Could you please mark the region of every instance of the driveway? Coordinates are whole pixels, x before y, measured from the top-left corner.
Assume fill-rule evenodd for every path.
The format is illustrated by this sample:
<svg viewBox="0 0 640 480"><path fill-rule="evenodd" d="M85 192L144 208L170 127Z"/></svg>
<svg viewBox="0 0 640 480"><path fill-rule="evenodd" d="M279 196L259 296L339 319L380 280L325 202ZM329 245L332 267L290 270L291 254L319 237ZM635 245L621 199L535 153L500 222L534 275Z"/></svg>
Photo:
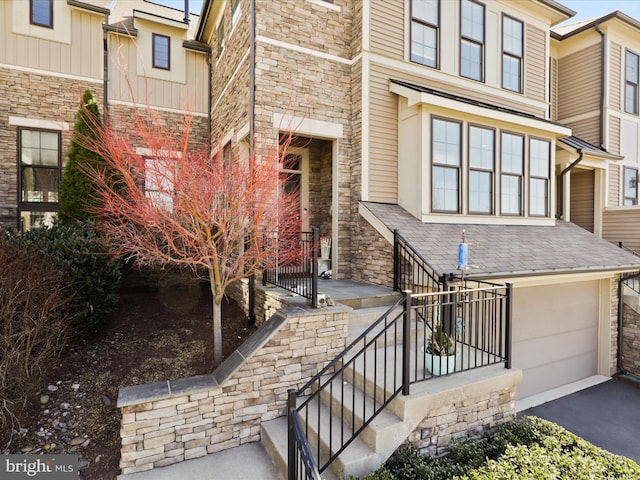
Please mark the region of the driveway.
<svg viewBox="0 0 640 480"><path fill-rule="evenodd" d="M536 416L554 422L595 445L615 454L619 454L632 459L640 464L640 384L621 378L614 378L603 383L523 411L518 414L519 417L525 415Z"/></svg>

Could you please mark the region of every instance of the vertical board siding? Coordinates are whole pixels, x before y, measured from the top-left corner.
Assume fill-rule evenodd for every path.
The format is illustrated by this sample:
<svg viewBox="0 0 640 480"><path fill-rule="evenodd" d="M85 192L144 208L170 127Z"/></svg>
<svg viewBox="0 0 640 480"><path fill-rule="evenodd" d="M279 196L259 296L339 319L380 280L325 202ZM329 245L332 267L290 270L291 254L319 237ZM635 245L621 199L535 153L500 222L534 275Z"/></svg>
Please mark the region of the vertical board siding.
<svg viewBox="0 0 640 480"><path fill-rule="evenodd" d="M608 193L607 206L618 206L620 201L620 166L615 164L610 163L608 167Z"/></svg>
<svg viewBox="0 0 640 480"><path fill-rule="evenodd" d="M603 238L613 243L623 242L629 248L640 253L640 208L627 208L616 210L605 210L603 214Z"/></svg>
<svg viewBox="0 0 640 480"><path fill-rule="evenodd" d="M371 18L370 38L371 50L372 52L399 59L403 59L404 55L404 14L405 2L396 0L392 2L388 2L374 1L370 2Z"/></svg>
<svg viewBox="0 0 640 480"><path fill-rule="evenodd" d="M616 111L622 111L621 82L622 84L622 46L613 42L610 47L609 86L609 108Z"/></svg>
<svg viewBox="0 0 640 480"><path fill-rule="evenodd" d="M594 183L595 179L594 170L588 171L572 171L570 178L570 218L571 222L593 233L594 229Z"/></svg>
<svg viewBox="0 0 640 480"><path fill-rule="evenodd" d="M545 101L545 85L547 58L546 51L546 37L544 31L527 24L526 29L525 60L525 95L529 98L540 101Z"/></svg>
<svg viewBox="0 0 640 480"><path fill-rule="evenodd" d="M594 111L599 111L600 101L600 45L596 44L560 59L558 72L560 80L559 91L558 118L561 119ZM590 92L586 96L584 92Z"/></svg>

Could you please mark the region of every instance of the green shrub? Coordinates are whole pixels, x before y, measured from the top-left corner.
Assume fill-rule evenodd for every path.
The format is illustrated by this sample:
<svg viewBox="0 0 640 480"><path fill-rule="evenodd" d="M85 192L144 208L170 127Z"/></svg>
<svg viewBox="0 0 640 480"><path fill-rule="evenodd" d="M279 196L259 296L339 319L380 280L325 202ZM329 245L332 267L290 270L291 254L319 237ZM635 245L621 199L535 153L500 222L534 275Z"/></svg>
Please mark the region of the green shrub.
<svg viewBox="0 0 640 480"><path fill-rule="evenodd" d="M84 329L95 327L105 323L115 309L118 301L117 291L121 277L120 263L112 258L102 236L89 225L76 222L56 223L50 228L37 228L21 234L21 241L38 252L42 257L46 258L51 268L62 271L74 294L70 305L77 327Z"/></svg>

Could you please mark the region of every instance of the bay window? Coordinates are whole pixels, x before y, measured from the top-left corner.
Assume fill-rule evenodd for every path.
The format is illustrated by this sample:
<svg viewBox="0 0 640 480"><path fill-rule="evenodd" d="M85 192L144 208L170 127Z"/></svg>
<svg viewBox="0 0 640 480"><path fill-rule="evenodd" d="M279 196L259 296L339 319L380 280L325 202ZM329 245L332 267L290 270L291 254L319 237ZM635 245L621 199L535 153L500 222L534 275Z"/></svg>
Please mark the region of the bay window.
<svg viewBox="0 0 640 480"><path fill-rule="evenodd" d="M550 141L531 138L529 145L529 165L530 169L529 192L529 214L532 216L548 216L549 210L549 193L550 171Z"/></svg>
<svg viewBox="0 0 640 480"><path fill-rule="evenodd" d="M461 123L434 118L432 124L432 207L434 211L459 213L459 192L461 157Z"/></svg>
<svg viewBox="0 0 640 480"><path fill-rule="evenodd" d="M522 194L524 170L524 136L503 132L501 136L501 164L502 168L501 181L501 213L504 215L523 215L523 209Z"/></svg>
<svg viewBox="0 0 640 480"><path fill-rule="evenodd" d="M470 213L489 214L493 213L493 183L494 161L495 150L494 145L494 130L475 126L469 126L469 193L468 197Z"/></svg>

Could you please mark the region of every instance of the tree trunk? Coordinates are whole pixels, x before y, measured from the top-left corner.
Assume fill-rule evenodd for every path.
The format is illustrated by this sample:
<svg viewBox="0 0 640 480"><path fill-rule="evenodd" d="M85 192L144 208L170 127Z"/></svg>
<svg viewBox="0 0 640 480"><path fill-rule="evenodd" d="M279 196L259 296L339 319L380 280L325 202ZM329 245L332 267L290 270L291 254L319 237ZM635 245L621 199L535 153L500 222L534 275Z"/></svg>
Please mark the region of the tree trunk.
<svg viewBox="0 0 640 480"><path fill-rule="evenodd" d="M222 293L217 295L214 287L212 284L211 286L213 297L213 308L212 312L213 324L213 342L214 364L214 368L220 365L223 359L222 340L222 334L221 317L222 309L221 305L223 297Z"/></svg>

